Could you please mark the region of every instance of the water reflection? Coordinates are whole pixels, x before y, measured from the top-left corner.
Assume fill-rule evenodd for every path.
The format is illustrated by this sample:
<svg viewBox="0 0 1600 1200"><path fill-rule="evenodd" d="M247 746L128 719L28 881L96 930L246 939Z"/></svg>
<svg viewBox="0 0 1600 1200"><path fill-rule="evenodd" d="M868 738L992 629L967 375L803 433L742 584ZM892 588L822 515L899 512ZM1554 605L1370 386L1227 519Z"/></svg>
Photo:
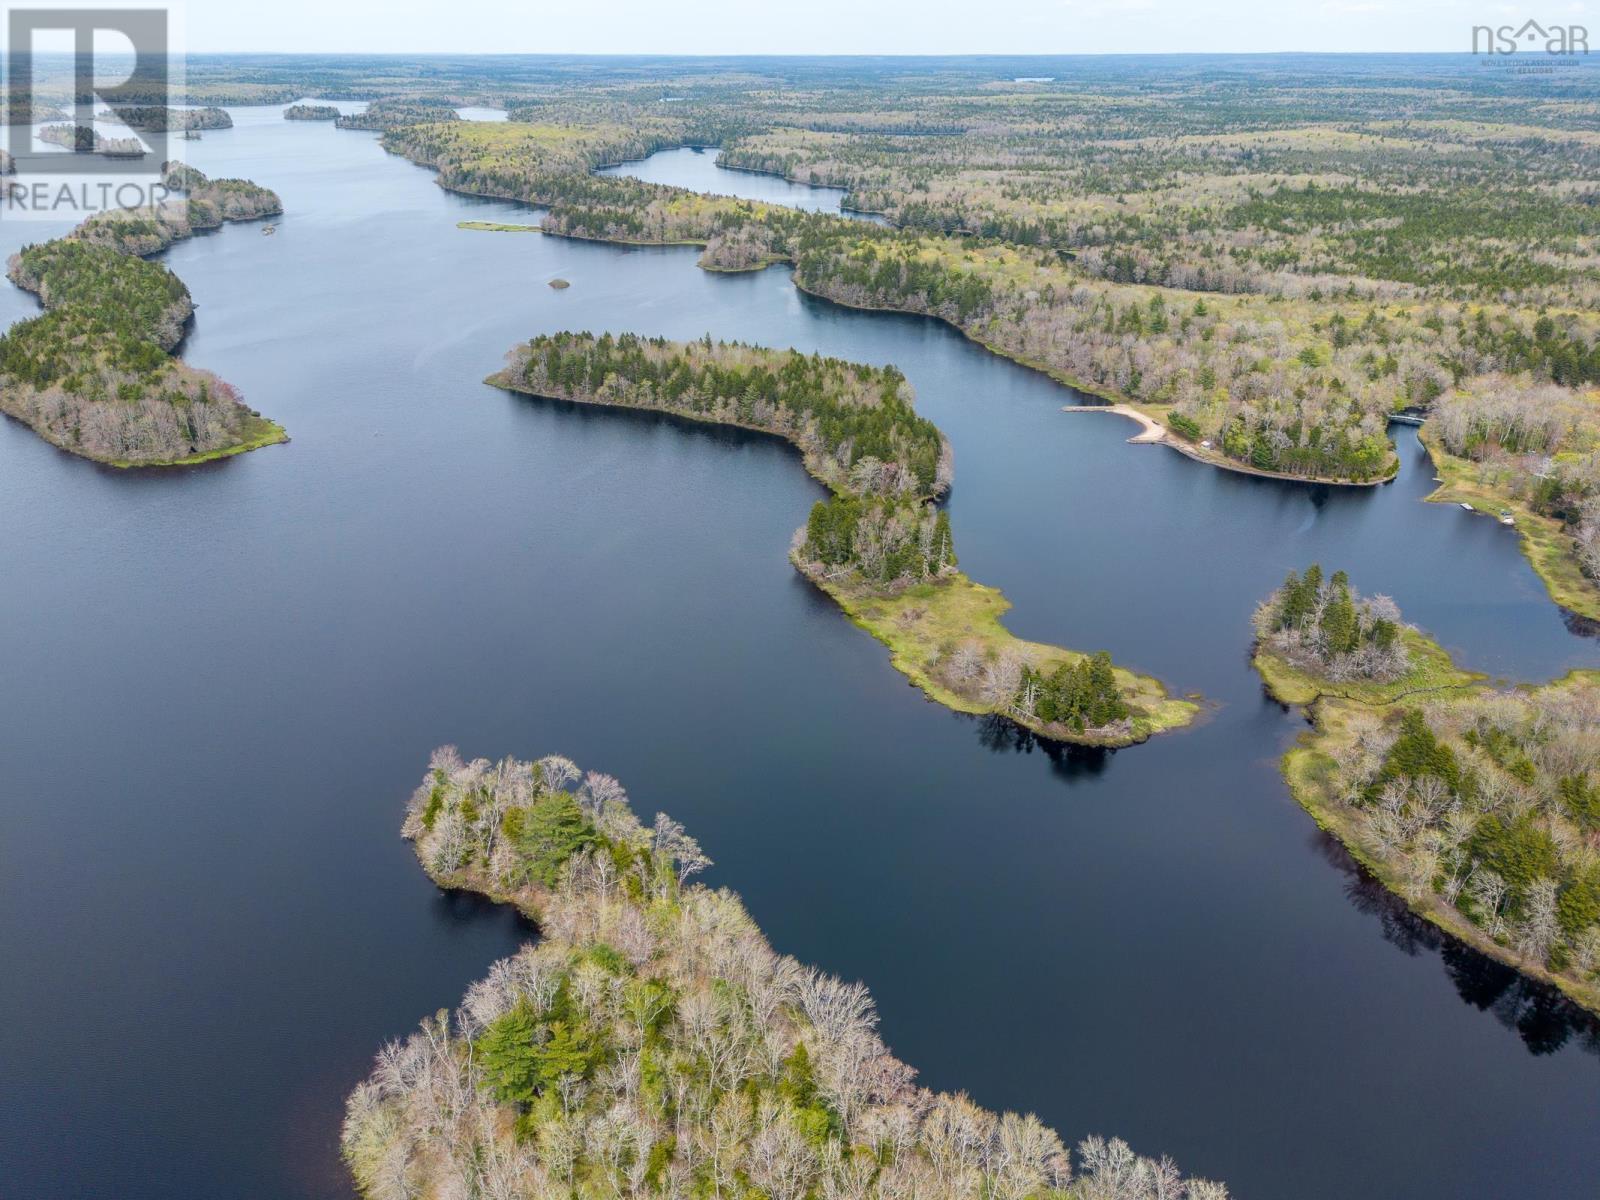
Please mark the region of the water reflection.
<svg viewBox="0 0 1600 1200"><path fill-rule="evenodd" d="M1056 740L1036 734L1006 717L991 713L980 716L954 714L960 719L971 722L975 725L979 743L990 751L1001 754L1031 754L1038 751L1050 762L1052 775L1065 781L1092 778L1104 773L1116 751L1105 747L1079 745Z"/></svg>
<svg viewBox="0 0 1600 1200"><path fill-rule="evenodd" d="M1600 637L1600 621L1566 609L1561 607L1560 614L1565 628L1574 636L1586 638L1593 638Z"/></svg>
<svg viewBox="0 0 1600 1200"><path fill-rule="evenodd" d="M1355 909L1378 919L1384 940L1412 958L1436 952L1461 999L1469 1006L1492 1014L1503 1027L1516 1033L1531 1055L1552 1055L1569 1044L1600 1057L1600 1020L1573 1003L1557 988L1532 979L1482 953L1415 914L1351 855L1339 840L1320 828L1313 836L1313 845L1331 865L1347 875L1345 891Z"/></svg>

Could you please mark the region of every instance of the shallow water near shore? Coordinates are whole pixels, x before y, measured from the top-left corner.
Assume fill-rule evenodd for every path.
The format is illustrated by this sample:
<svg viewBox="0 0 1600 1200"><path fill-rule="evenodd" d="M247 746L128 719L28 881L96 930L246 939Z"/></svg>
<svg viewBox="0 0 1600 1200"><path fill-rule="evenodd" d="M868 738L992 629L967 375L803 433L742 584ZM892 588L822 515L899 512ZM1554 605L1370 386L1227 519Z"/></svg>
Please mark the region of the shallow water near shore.
<svg viewBox="0 0 1600 1200"><path fill-rule="evenodd" d="M1595 1191L1600 1074L1592 1023L1514 974L1438 938L1357 875L1286 794L1276 760L1304 723L1264 697L1247 661L1251 606L1291 568L1316 560L1399 604L1471 668L1529 682L1600 662L1600 644L1551 604L1507 528L1456 508L1422 504L1433 475L1411 429L1397 429L1401 477L1378 489L1317 489L1220 472L1159 446L1128 445L1132 421L1059 411L1081 397L924 319L850 311L798 293L784 269L732 276L699 272L694 248L643 249L456 229L457 220L530 221L526 207L453 196L367 134L284 120L279 109L233 109L237 126L186 146L198 168L275 187L286 207L273 238L246 224L192 239L163 256L199 304L184 356L236 384L293 442L183 472L117 472L62 454L10 420L0 425L0 653L5 825L0 866L0 1193L22 1197L349 1197L336 1146L343 1101L385 1039L404 1035L532 933L508 911L434 890L397 834L404 800L439 742L474 756L561 754L622 779L643 817L669 810L697 835L779 950L872 986L888 1043L932 1085L1038 1115L1069 1139L1113 1133L1251 1197L1570 1197ZM1201 726L1118 753L1066 751L929 704L785 559L789 535L821 492L775 439L509 395L480 383L518 339L565 328L733 338L900 366L956 452L951 514L963 571L1007 593L1017 635L1113 655L1215 705ZM5 253L63 230L0 227ZM36 312L32 297L5 288L0 320ZM766 177L721 171L720 192L766 187Z"/></svg>

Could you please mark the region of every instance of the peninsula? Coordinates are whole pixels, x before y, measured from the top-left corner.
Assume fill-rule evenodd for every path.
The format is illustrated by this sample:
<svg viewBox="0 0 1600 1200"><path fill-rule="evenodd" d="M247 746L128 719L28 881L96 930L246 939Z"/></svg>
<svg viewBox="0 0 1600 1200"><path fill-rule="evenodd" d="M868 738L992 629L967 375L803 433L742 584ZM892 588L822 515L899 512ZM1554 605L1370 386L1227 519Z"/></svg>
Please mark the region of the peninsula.
<svg viewBox="0 0 1600 1200"><path fill-rule="evenodd" d="M1275 699L1306 706L1315 726L1283 760L1284 775L1296 800L1363 865L1420 916L1489 956L1554 986L1591 1011L1600 1012L1600 864L1594 850L1600 835L1600 672L1576 672L1545 686L1501 690L1456 667L1442 648L1403 622L1388 597L1363 598L1340 573L1327 579L1314 567L1287 580L1257 611L1255 665Z"/></svg>
<svg viewBox="0 0 1600 1200"><path fill-rule="evenodd" d="M813 355L703 339L693 342L568 332L537 337L511 351L506 367L486 381L508 390L575 402L644 409L774 434L797 447L807 470L834 494L815 506L791 546L791 559L805 576L835 599L857 624L889 647L894 664L931 698L962 713L999 714L1045 737L1082 744L1123 746L1189 723L1200 710L1194 702L1170 697L1159 681L1114 667L1109 658L1016 639L998 620L1009 606L1000 592L974 582L959 571L948 518L934 503L948 488L954 467L948 444L935 426L914 412L910 384L899 371Z"/></svg>
<svg viewBox="0 0 1600 1200"><path fill-rule="evenodd" d="M142 258L204 228L282 211L275 193L242 180L211 180L193 168L173 166L167 176L169 187L188 191L188 203L94 216L63 239L27 247L9 260L8 275L16 285L39 296L45 314L17 324L0 337L0 408L64 450L116 466L182 465L224 457L286 440L283 429L244 404L233 386L172 356L194 308L187 288L168 268Z"/></svg>
<svg viewBox="0 0 1600 1200"><path fill-rule="evenodd" d="M1054 1196L1067 1200L1161 1196L1227 1200L1224 1184L1183 1177L1171 1160L1140 1157L1121 1138L1085 1137L1074 1152L1035 1117L983 1110L964 1095L930 1092L884 1044L870 992L774 952L736 895L691 882L711 861L679 823L659 812L648 827L637 818L619 781L561 758L467 762L447 747L436 753L407 810L403 830L436 883L514 901L540 924L540 940L492 966L453 1013L442 1010L378 1054L372 1073L349 1097L340 1145L358 1186L368 1200L457 1195L611 1200L651 1196L764 1196L776 1200L849 1195L871 1200Z"/></svg>

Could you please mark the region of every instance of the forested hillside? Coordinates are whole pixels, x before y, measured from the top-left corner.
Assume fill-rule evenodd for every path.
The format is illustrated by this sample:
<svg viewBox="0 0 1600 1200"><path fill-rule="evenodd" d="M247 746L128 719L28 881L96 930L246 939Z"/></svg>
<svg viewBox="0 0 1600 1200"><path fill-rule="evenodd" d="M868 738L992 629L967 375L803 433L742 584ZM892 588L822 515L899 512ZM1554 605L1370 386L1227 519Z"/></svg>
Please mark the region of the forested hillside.
<svg viewBox="0 0 1600 1200"><path fill-rule="evenodd" d="M38 295L47 312L12 326L0 339L0 407L64 450L116 465L158 465L212 458L285 440L284 430L244 404L233 386L172 356L194 307L187 288L169 269L141 258L201 229L282 210L276 194L242 180L216 180L187 167L168 171L169 185L189 191L189 204L93 216L64 239L27 247L9 260L8 275L15 284Z"/></svg>

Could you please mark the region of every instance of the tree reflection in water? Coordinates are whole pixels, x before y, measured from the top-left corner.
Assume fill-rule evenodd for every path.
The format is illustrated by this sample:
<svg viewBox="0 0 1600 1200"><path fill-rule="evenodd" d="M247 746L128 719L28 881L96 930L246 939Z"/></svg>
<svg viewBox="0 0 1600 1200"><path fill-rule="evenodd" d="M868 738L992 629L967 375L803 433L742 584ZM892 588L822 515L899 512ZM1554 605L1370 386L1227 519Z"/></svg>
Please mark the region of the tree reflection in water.
<svg viewBox="0 0 1600 1200"><path fill-rule="evenodd" d="M1346 894L1358 910L1379 919L1384 939L1411 957L1437 952L1462 1001L1475 1008L1492 1013L1501 1025L1517 1033L1531 1054L1552 1054L1575 1040L1580 1049L1600 1056L1600 1021L1566 998L1557 988L1526 977L1518 971L1487 956L1414 914L1405 904L1353 858L1337 837L1319 829L1313 836L1314 845L1325 859L1347 875Z"/></svg>

